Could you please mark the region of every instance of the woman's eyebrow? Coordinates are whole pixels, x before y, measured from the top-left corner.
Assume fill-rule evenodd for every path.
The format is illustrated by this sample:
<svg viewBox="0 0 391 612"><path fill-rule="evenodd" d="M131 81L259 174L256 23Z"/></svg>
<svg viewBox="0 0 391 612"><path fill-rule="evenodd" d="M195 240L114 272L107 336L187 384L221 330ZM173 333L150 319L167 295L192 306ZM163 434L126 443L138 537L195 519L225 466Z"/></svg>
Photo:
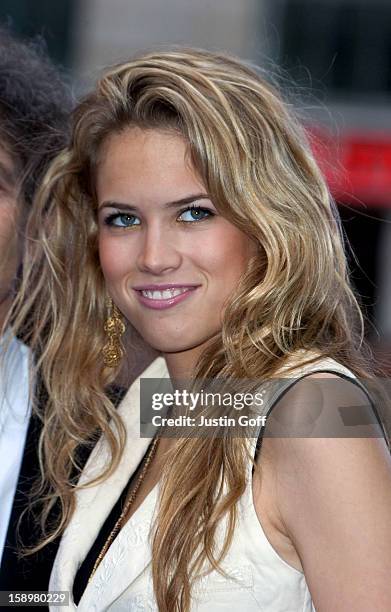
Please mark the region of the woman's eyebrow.
<svg viewBox="0 0 391 612"><path fill-rule="evenodd" d="M174 208L194 202L203 199L210 199L209 195L204 193L200 193L198 194L193 194L183 198L176 200L167 202L162 205L165 208ZM138 207L131 204L127 204L119 202L111 201L104 201L99 207L99 209L108 208L117 208L121 210L134 211L139 210Z"/></svg>

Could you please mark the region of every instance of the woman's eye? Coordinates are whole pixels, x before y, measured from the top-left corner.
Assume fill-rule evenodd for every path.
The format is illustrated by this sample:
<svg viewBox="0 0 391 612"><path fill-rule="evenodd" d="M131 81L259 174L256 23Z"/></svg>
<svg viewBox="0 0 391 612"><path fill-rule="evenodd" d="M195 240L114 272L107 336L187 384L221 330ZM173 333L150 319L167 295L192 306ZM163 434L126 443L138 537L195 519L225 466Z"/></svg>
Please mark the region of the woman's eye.
<svg viewBox="0 0 391 612"><path fill-rule="evenodd" d="M105 220L105 224L116 227L129 227L140 224L139 219L135 215L123 213L115 213L108 216Z"/></svg>
<svg viewBox="0 0 391 612"><path fill-rule="evenodd" d="M188 222L201 221L205 219L214 215L212 211L208 209L196 206L192 206L182 211L178 218L180 220L184 222Z"/></svg>

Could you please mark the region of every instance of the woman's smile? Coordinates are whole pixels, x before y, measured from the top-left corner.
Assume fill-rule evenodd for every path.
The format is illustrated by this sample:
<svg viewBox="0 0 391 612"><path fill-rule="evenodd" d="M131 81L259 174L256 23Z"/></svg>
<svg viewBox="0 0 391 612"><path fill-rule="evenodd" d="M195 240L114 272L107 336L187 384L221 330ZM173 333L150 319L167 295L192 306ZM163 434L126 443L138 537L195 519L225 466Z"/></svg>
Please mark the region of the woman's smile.
<svg viewBox="0 0 391 612"><path fill-rule="evenodd" d="M135 290L139 300L142 305L148 308L160 310L170 308L182 302L194 294L199 285L182 285L166 284L161 286L155 285L149 285L142 288L136 287L132 288Z"/></svg>

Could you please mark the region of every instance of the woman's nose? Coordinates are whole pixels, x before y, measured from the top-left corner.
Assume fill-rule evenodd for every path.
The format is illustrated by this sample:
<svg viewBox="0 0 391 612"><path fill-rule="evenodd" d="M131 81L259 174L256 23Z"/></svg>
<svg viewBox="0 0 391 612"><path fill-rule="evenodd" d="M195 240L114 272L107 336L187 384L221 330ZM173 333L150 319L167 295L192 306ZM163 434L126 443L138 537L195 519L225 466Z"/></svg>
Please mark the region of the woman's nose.
<svg viewBox="0 0 391 612"><path fill-rule="evenodd" d="M157 274L161 274L166 271L176 269L180 266L182 259L180 252L175 243L174 237L172 233L161 228L155 228L146 231L141 241L137 262L138 266L141 271Z"/></svg>

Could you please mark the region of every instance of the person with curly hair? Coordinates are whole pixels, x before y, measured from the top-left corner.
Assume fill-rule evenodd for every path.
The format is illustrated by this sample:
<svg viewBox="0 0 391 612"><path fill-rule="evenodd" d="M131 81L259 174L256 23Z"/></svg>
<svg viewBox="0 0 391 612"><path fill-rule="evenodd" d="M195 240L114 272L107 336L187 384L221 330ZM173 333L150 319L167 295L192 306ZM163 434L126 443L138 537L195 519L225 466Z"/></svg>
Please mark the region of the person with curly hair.
<svg viewBox="0 0 391 612"><path fill-rule="evenodd" d="M26 311L37 315L29 338L40 357L39 363L49 396L41 439L41 460L44 470L39 494L46 533L33 550L39 550L62 534L62 539L50 579L50 590L70 591L69 610L89 611L154 610L173 612L232 610L286 612L320 610L386 612L391 598L391 465L388 437L380 419L368 428L376 435L327 435L324 420L337 420L341 397L354 414L375 415L361 378L374 378L362 338L363 317L350 283L339 217L301 125L268 73L222 53L179 48L150 52L107 69L92 92L81 101L74 112L71 143L55 160L48 171L28 227L27 273L15 315L15 329L23 325ZM263 422L244 435L230 435L229 426L171 437L159 429L152 439L141 436L140 395L143 379L159 386L167 374L176 393L188 379L194 389L207 389L219 379L239 390L264 392ZM124 354L120 338L126 327L135 329L160 355L130 387L117 411L107 396L105 389L114 380ZM285 421L304 426L303 435L280 434ZM78 453L99 439L83 471ZM60 501L62 514L56 524L48 520L52 507ZM174 418L181 409L180 402L169 411ZM274 436L268 420L275 413Z"/></svg>

